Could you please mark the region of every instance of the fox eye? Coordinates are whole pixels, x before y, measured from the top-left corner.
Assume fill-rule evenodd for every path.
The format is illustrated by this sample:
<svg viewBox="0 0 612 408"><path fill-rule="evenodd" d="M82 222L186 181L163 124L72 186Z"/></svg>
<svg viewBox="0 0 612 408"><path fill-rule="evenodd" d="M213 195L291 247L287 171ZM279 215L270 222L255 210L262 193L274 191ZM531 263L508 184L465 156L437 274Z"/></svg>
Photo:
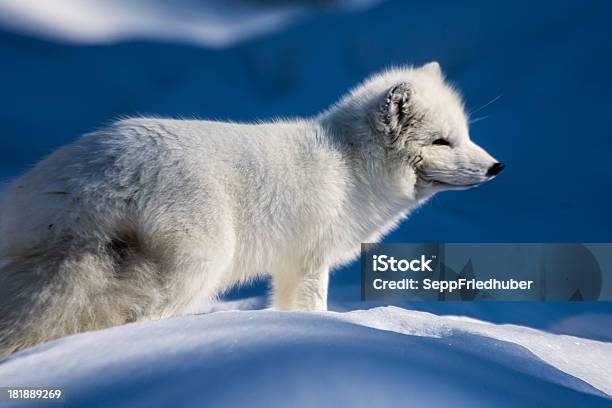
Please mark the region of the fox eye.
<svg viewBox="0 0 612 408"><path fill-rule="evenodd" d="M431 143L434 145L437 145L450 146L450 142L445 139L441 138L435 140Z"/></svg>

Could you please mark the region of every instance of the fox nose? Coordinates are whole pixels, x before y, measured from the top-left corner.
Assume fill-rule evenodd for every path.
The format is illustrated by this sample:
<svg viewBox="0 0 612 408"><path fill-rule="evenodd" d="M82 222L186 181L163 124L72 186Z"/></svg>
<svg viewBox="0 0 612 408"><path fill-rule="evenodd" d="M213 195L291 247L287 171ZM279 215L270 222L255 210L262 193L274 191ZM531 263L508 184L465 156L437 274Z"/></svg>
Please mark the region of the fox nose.
<svg viewBox="0 0 612 408"><path fill-rule="evenodd" d="M487 172L487 176L495 176L501 172L505 167L505 164L500 162L496 162L489 168Z"/></svg>

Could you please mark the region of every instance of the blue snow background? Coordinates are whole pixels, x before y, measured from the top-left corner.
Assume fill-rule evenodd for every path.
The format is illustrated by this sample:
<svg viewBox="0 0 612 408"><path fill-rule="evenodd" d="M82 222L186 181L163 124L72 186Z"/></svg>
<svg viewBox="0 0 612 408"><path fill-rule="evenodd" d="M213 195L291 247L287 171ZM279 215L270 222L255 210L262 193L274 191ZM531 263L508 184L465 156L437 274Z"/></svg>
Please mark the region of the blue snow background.
<svg viewBox="0 0 612 408"><path fill-rule="evenodd" d="M469 109L475 110L495 100L472 116L480 119L470 127L473 139L509 166L497 180L472 191L441 193L384 240L388 242L612 242L612 166L610 162L612 151L612 3L605 1L464 1L435 1L429 2L387 1L365 9L350 11L320 7L310 16L281 29L220 48L169 41L133 40L94 45L68 43L0 27L0 176L5 182L20 174L51 151L116 118L129 115L158 115L251 121L282 116L307 116L316 114L370 74L389 66L439 61L450 80L463 92ZM495 322L509 322L600 339L612 340L612 303L575 303L411 303L411 308L442 313L468 315ZM358 303L359 268L356 262L334 273L330 286L330 303L355 301L357 307L369 307ZM267 281L230 292L229 299L263 294Z"/></svg>

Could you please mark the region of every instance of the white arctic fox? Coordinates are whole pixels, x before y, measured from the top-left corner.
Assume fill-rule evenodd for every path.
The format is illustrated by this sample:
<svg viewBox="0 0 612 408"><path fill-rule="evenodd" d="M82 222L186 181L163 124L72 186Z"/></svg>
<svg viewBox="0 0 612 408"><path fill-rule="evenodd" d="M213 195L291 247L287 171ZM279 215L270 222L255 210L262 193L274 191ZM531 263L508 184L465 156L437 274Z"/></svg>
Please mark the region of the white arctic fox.
<svg viewBox="0 0 612 408"><path fill-rule="evenodd" d="M460 96L445 82L437 62L418 68L397 68L373 76L329 109L315 118L254 124L239 124L207 121L140 118L121 120L53 153L9 187L0 206L0 258L6 262L0 271L0 356L59 336L145 319L154 319L188 312L196 303L213 298L235 284L268 274L273 278L273 307L289 310L325 310L329 270L356 258L361 242L376 242L411 211L438 191L473 187L494 177L504 167L469 139L467 122Z"/></svg>

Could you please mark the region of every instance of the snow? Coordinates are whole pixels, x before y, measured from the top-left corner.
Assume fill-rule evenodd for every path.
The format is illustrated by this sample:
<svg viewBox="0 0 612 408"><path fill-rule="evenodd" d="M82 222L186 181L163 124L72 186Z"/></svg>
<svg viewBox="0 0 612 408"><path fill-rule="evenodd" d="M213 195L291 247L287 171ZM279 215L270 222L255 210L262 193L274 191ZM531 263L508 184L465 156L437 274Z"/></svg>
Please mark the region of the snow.
<svg viewBox="0 0 612 408"><path fill-rule="evenodd" d="M390 307L348 313L348 321L362 324L370 327L412 335L422 335L443 336L453 331L462 331L520 345L545 362L560 370L579 378L612 396L612 343L595 341L571 336L555 335L525 327L513 325L494 325L474 319L463 317L440 317L427 313L409 311L399 308Z"/></svg>
<svg viewBox="0 0 612 408"><path fill-rule="evenodd" d="M161 0L132 0L128 2L119 0L60 0L48 1L26 0L0 0L0 26L7 26L13 30L47 38L76 43L104 43L135 39L149 39L184 42L216 47L225 47L270 32L276 31L317 11L316 5L305 2L273 2L266 6L265 2L245 1L229 2L221 0L196 1L190 0L174 0L171 5ZM339 2L338 7L353 9L365 8L376 0L347 1Z"/></svg>
<svg viewBox="0 0 612 408"><path fill-rule="evenodd" d="M17 354L0 364L0 385L65 387L67 406L203 406L390 406L394 405L441 406L496 406L580 404L598 406L610 405L612 344L544 332L511 325L496 325L465 318L447 317L390 307L345 312L296 313L267 310L249 311L224 311L134 324L67 337Z"/></svg>

